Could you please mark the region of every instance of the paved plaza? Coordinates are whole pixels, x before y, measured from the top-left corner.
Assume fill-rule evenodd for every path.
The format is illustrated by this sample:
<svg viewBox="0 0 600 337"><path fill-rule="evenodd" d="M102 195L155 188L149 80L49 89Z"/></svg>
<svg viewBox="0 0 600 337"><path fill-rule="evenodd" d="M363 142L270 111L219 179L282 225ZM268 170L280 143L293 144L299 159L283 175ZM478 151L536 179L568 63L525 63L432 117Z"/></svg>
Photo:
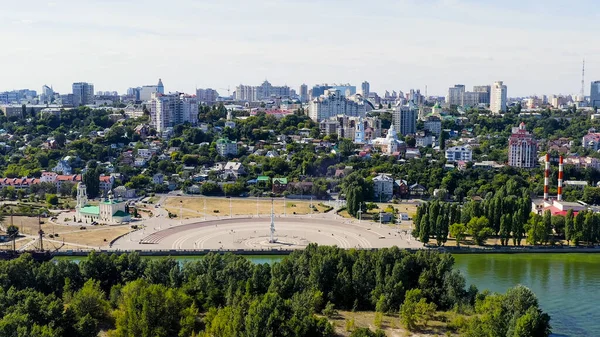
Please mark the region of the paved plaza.
<svg viewBox="0 0 600 337"><path fill-rule="evenodd" d="M324 215L318 217L275 217L274 243L270 239L270 229L271 219L267 217L247 217L212 219L189 219L183 223L163 218L161 222L153 221L151 225L126 235L115 241L111 248L117 250L201 250L236 249L251 250L291 249L302 249L310 243L317 243L321 245L333 245L343 248L378 248L395 246L417 248L422 245L412 239L406 229L392 225L381 225L376 223L345 219L338 216Z"/></svg>

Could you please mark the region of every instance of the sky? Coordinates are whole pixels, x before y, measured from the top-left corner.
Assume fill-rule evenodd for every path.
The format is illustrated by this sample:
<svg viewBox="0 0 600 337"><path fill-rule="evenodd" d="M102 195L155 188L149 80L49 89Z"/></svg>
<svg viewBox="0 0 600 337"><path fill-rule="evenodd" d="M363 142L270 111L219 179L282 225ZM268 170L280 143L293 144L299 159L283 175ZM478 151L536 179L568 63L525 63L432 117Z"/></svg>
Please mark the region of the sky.
<svg viewBox="0 0 600 337"><path fill-rule="evenodd" d="M92 82L96 90L125 92L127 88L156 83L161 77L167 91L193 92L197 88L216 88L222 96L239 84L258 85L267 79L274 85L288 85L297 90L300 84L335 83L350 83L360 88L362 81L370 81L372 91L420 89L430 95L446 95L448 87L461 83L469 88L502 80L508 87L508 96L555 94L576 94L580 92L582 60L586 60L585 90L588 96L591 80L600 80L600 0L368 0L84 0L3 1L0 12L0 91L27 88L40 91L43 84L52 85L57 92L70 93L72 82Z"/></svg>

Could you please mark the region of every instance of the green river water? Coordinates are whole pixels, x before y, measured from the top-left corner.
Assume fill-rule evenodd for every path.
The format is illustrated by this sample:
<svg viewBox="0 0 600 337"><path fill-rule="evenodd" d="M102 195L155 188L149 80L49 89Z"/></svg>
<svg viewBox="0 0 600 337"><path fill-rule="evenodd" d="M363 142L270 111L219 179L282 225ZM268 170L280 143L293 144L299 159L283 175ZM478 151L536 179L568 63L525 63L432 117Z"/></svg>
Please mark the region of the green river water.
<svg viewBox="0 0 600 337"><path fill-rule="evenodd" d="M552 318L551 323L553 330L553 336L585 337L600 336L600 254L461 254L455 255L456 266L466 278L468 284L475 284L480 290L487 289L497 292L504 292L509 288L519 284L525 285L534 291L538 298L542 309L550 314ZM284 256L262 256L246 256L255 263L272 263L281 260ZM194 260L202 257L185 257L178 257L179 261ZM81 258L68 258L76 261Z"/></svg>

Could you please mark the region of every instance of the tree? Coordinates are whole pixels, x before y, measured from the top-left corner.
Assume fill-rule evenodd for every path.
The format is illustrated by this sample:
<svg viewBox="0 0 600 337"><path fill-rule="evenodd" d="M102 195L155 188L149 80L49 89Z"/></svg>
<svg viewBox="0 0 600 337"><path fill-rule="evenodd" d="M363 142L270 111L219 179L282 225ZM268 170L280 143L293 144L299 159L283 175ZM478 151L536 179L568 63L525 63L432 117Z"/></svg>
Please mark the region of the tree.
<svg viewBox="0 0 600 337"><path fill-rule="evenodd" d="M15 243L16 238L19 234L19 229L17 226L13 225L9 225L7 228L6 232L8 236L12 239L13 243L13 250L16 250Z"/></svg>
<svg viewBox="0 0 600 337"><path fill-rule="evenodd" d="M464 240L467 229L464 224L458 223L454 223L456 224L451 225L449 229L450 232L450 236L455 238L457 246L458 247L460 247L460 243L463 239Z"/></svg>
<svg viewBox="0 0 600 337"><path fill-rule="evenodd" d="M499 236L500 234L501 245L505 246L509 244L510 233L512 225L512 216L509 214L503 214L501 218Z"/></svg>
<svg viewBox="0 0 600 337"><path fill-rule="evenodd" d="M55 194L47 194L46 197L46 202L49 206L53 206L57 205L59 200L57 195Z"/></svg>
<svg viewBox="0 0 600 337"><path fill-rule="evenodd" d="M341 155L345 157L347 157L354 153L355 146L353 142L349 139L344 138L338 141L338 149Z"/></svg>
<svg viewBox="0 0 600 337"><path fill-rule="evenodd" d="M419 238L419 240L424 244L425 244L429 242L430 230L429 217L429 213L425 213L425 214L421 219Z"/></svg>
<svg viewBox="0 0 600 337"><path fill-rule="evenodd" d="M86 187L86 191L88 198L93 199L99 196L100 190L99 179L100 175L97 168L88 167L88 169L83 176L83 182Z"/></svg>
<svg viewBox="0 0 600 337"><path fill-rule="evenodd" d="M427 303L425 298L424 298L420 289L416 288L417 289L412 289L406 292L405 299L400 309L400 319L403 325L409 330L414 331L417 325L423 323L426 325L435 312L437 306L433 303Z"/></svg>
<svg viewBox="0 0 600 337"><path fill-rule="evenodd" d="M574 213L572 209L568 209L565 219L565 239L567 240L567 244L570 245L570 242L574 236Z"/></svg>
<svg viewBox="0 0 600 337"><path fill-rule="evenodd" d="M469 233L473 238L475 240L476 244L481 246L485 245L486 239L494 234L493 230L489 226L489 221L486 217L482 216L483 217L476 217L471 219L467 225Z"/></svg>
<svg viewBox="0 0 600 337"><path fill-rule="evenodd" d="M109 316L109 305L105 298L105 293L101 290L99 282L92 279L89 279L80 290L75 293L70 303L70 306L78 316L82 318L89 315L94 319L98 321L101 321Z"/></svg>
<svg viewBox="0 0 600 337"><path fill-rule="evenodd" d="M363 204L366 199L372 194L372 181L368 181L358 172L354 172L344 178L343 183L343 191L346 196L347 206L347 210L350 215L354 217L358 217L358 212L362 210Z"/></svg>

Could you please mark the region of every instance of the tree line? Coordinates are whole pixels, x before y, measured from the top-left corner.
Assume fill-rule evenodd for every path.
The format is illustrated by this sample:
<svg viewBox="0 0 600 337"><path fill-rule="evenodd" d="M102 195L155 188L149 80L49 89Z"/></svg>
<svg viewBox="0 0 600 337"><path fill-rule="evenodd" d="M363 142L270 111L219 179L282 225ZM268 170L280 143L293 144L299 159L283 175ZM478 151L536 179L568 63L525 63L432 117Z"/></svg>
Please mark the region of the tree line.
<svg viewBox="0 0 600 337"><path fill-rule="evenodd" d="M78 264L67 261L36 263L27 255L0 264L0 336L17 336L54 337L63 336L92 337L105 329L113 337L199 336L334 336L334 329L330 322L320 314L337 308L347 310L374 310L385 313L400 313L402 322L410 329L420 324L422 317L438 310L453 310L476 312L475 316L467 319L456 327L457 331L474 336L492 336L486 332L502 326L497 335L504 335L509 331L522 331L510 336L529 336L534 331L544 331L536 336L548 336L550 329L548 316L539 309L534 295L526 288L513 290L521 295L480 293L475 286L466 287L465 279L453 267L453 256L430 251L408 252L393 248L370 251L348 250L311 244L303 251L297 251L275 264L254 264L242 256L210 254L198 260L181 264L172 258L144 259L135 253L118 255L92 253ZM356 336L376 335L357 329ZM502 303L518 304L513 309Z"/></svg>
<svg viewBox="0 0 600 337"><path fill-rule="evenodd" d="M600 242L600 215L590 211L581 211L576 214L571 208L565 215L552 215L551 210L546 210L542 216L531 212L531 200L525 188L515 189L510 184L501 188L494 194L489 193L483 201L468 201L462 205L435 200L418 207L414 220L413 236L426 244L433 238L438 246L444 245L449 236L454 237L458 245L469 234L477 245L484 245L488 238L494 236L498 237L502 246L507 246L511 243L515 246L520 246L525 238L527 243L534 245L543 244L554 244L558 240L564 238L569 245L572 241L576 246L583 242L594 244Z"/></svg>

